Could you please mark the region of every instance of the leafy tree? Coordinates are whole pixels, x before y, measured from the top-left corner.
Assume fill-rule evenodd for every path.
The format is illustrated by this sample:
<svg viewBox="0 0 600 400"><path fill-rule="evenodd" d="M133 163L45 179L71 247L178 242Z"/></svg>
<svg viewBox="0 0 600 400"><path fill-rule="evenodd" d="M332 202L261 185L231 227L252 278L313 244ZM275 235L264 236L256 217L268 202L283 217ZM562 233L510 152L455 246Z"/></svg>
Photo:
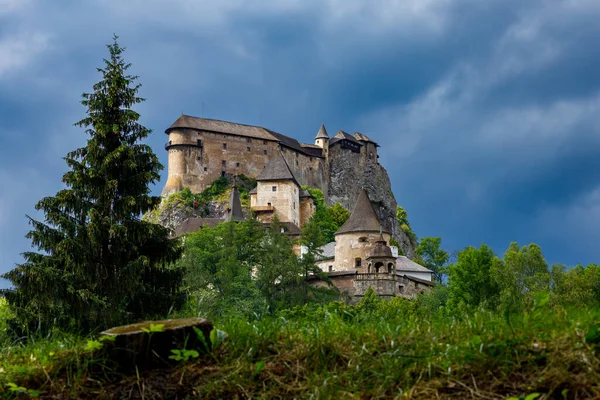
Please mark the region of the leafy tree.
<svg viewBox="0 0 600 400"><path fill-rule="evenodd" d="M308 285L306 281L306 270L293 251L291 239L282 232L282 225L276 215L269 228L263 241L263 249L262 258L256 269L256 285L270 305L273 310L304 303L307 301Z"/></svg>
<svg viewBox="0 0 600 400"><path fill-rule="evenodd" d="M548 269L548 265L544 258L540 247L534 243L520 248L516 242L512 242L504 255L503 260L495 263L492 269L492 275L496 284L500 290L500 304L503 310L507 312L517 312L526 307L532 306L534 301L534 293L549 289L550 275Z"/></svg>
<svg viewBox="0 0 600 400"><path fill-rule="evenodd" d="M416 253L423 265L433 271L435 281L441 283L446 270L446 264L449 258L448 253L441 248L441 238L426 237L422 238L416 250Z"/></svg>
<svg viewBox="0 0 600 400"><path fill-rule="evenodd" d="M472 307L477 307L482 306L488 308L494 308L497 301L498 293L498 288L496 282L492 279L491 270L496 258L491 248L484 244L478 249L470 246L459 252L457 262L449 267L448 272L448 305L454 308L463 306Z"/></svg>
<svg viewBox="0 0 600 400"><path fill-rule="evenodd" d="M348 219L351 213L338 203L336 203L331 207L327 206L324 201L324 197L322 191L306 186L301 187L308 191L314 199L315 209L315 214L310 218L315 220L323 236L324 243L329 243L335 240L334 234Z"/></svg>
<svg viewBox="0 0 600 400"><path fill-rule="evenodd" d="M242 223L228 222L222 223L213 228L204 227L197 232L187 234L184 255L178 263L186 271L185 280L186 289L195 311L210 316L222 316L234 311L243 315L250 315L265 309L266 304L252 279L253 268L259 263L261 259L264 230L261 224L251 219Z"/></svg>
<svg viewBox="0 0 600 400"><path fill-rule="evenodd" d="M551 297L554 303L569 306L596 305L600 304L600 266L591 264L586 267L579 265L568 269L563 265L553 265L550 273L551 283Z"/></svg>
<svg viewBox="0 0 600 400"><path fill-rule="evenodd" d="M90 137L86 146L68 153L65 159L70 170L62 177L67 188L59 191L55 196L41 199L35 207L46 215L43 222L28 217L33 229L26 235L41 252L24 252L25 262L3 276L12 282L14 289L4 292L23 330L36 328L46 331L54 325L64 328L74 328L85 331L121 323L128 320L164 314L181 299L179 288L183 271L168 266L182 254L178 241L169 239L169 232L166 228L140 220L141 215L158 204L161 198L150 196L149 185L159 180L159 171L163 168L149 146L140 143L151 131L138 123L140 116L131 107L144 100L136 96L141 84L134 84L138 77L125 74L129 66L122 58L123 49L118 44L116 35L113 44L108 45L109 57L104 60L104 68L98 68L103 78L93 86L94 93L83 95L82 104L87 108L87 116L74 125L85 128Z"/></svg>
<svg viewBox="0 0 600 400"><path fill-rule="evenodd" d="M340 228L350 217L350 212L343 207L340 203L336 202L329 210L332 217L333 222Z"/></svg>

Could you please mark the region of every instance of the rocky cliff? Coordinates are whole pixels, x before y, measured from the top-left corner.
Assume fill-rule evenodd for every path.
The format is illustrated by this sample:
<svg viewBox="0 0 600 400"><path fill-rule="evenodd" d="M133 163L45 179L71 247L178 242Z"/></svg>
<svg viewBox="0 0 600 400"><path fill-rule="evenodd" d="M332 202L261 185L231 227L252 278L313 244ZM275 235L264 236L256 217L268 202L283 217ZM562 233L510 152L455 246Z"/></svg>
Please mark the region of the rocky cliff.
<svg viewBox="0 0 600 400"><path fill-rule="evenodd" d="M385 168L375 160L361 160L360 154L347 152L341 157L331 157L329 167L329 190L326 197L326 202L331 205L337 202L352 212L361 189L365 188L382 224L390 230L394 239L398 242L402 252L409 258L414 258L416 245L400 227L396 218L396 211L397 203L391 188L391 183Z"/></svg>

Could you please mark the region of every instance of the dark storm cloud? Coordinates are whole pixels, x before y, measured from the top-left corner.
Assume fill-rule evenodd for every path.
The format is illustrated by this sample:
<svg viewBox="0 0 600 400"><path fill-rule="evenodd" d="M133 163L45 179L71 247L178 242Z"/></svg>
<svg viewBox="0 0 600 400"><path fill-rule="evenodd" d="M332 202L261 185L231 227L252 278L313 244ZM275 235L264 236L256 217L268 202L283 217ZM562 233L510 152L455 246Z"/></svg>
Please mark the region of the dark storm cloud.
<svg viewBox="0 0 600 400"><path fill-rule="evenodd" d="M133 73L141 76L142 96L149 100L138 108L145 124L156 132L148 140L165 165L164 131L181 112L265 126L310 143L323 121L332 135L339 129L365 132L381 143L381 161L390 173L398 202L406 207L413 226L420 236L441 236L449 251L488 242L501 254L512 240L540 243L550 262L573 263L599 261L600 251L590 238L600 233L600 181L594 164L600 151L600 76L596 72L600 57L598 48L600 5L594 0L549 2L537 1L414 0L361 2L352 0L239 2L234 0L210 1L103 1L51 3L31 0L0 0L0 184L4 189L0 194L0 272L10 269L30 243L22 238L28 229L24 214L32 214L35 201L60 189L66 152L85 143L85 135L71 125L84 115L78 96L91 89L113 32L119 34Z"/></svg>

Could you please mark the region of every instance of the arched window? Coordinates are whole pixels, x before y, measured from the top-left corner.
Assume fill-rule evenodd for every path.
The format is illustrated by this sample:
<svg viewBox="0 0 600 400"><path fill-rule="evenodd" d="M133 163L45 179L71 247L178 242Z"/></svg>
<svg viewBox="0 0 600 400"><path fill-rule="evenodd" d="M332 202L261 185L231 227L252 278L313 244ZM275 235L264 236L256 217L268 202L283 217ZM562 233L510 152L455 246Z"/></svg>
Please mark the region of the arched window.
<svg viewBox="0 0 600 400"><path fill-rule="evenodd" d="M375 265L375 272L378 273L380 272L380 269L385 265L381 262L377 262Z"/></svg>
<svg viewBox="0 0 600 400"><path fill-rule="evenodd" d="M394 271L394 267L393 263L388 263L388 273L392 274Z"/></svg>

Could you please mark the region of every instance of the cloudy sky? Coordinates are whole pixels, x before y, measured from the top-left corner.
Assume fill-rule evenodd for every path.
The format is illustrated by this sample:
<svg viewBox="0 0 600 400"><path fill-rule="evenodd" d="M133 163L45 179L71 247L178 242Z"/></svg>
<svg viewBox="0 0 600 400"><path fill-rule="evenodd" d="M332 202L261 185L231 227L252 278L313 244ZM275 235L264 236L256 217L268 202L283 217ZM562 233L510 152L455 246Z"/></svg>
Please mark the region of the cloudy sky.
<svg viewBox="0 0 600 400"><path fill-rule="evenodd" d="M133 74L140 75L141 95L147 99L138 109L146 126L154 130L148 142L166 165L164 130L182 113L264 126L311 143L322 122L332 135L340 129L363 132L381 143L380 160L390 174L397 201L407 209L414 230L420 236L440 236L448 252L487 242L501 255L511 242L540 244L549 263L600 263L600 2L596 0L317 0L171 0L0 0L0 273L11 269L31 243L23 237L29 228L24 214L41 217L34 209L36 201L61 189L65 153L84 144L87 136L72 124L84 116L80 95L91 90L114 32L119 35ZM158 195L164 179L153 190Z"/></svg>

